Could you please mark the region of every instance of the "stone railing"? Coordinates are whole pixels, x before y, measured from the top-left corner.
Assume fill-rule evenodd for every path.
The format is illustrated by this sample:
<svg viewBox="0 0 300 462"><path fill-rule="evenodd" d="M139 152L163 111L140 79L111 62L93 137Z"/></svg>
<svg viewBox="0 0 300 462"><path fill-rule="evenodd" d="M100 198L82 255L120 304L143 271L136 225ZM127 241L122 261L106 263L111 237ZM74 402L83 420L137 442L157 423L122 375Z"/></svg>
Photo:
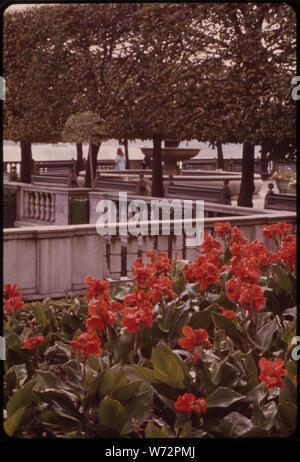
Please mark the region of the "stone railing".
<svg viewBox="0 0 300 462"><path fill-rule="evenodd" d="M16 217L15 226L54 225L67 225L69 222L69 198L87 198L89 189L85 188L72 188L58 187L46 185L34 185L26 183L12 182L4 182L4 190L12 190L16 191Z"/></svg>
<svg viewBox="0 0 300 462"><path fill-rule="evenodd" d="M145 252L154 248L166 252L174 258L192 260L199 254L199 247L187 246L186 235L157 235L133 236L129 235L99 236L95 224L87 225L51 226L41 226L4 229L4 283L16 283L26 300L41 299L47 297L62 297L67 292L71 293L83 291L86 287L84 281L87 275L102 279L106 278L113 281L128 280L132 274L132 265L137 256L145 257ZM257 238L262 240L262 225L283 221L296 224L296 214L291 212L277 212L238 216L204 218L204 228L213 234L215 221L230 221L232 226L238 226L247 238L251 241Z"/></svg>
<svg viewBox="0 0 300 462"><path fill-rule="evenodd" d="M16 169L17 174L20 174L21 166L21 162L19 161L4 161L3 164L3 173L10 173L12 169Z"/></svg>

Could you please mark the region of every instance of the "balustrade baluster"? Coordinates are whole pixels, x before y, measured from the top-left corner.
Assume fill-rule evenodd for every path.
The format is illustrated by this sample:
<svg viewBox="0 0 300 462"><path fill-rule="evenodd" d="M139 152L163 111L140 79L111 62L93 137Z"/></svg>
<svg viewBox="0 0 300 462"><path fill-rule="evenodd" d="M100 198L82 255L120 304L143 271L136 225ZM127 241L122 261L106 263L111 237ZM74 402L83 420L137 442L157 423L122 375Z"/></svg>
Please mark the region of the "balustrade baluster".
<svg viewBox="0 0 300 462"><path fill-rule="evenodd" d="M40 198L40 219L43 220L45 219L45 193L42 192Z"/></svg>
<svg viewBox="0 0 300 462"><path fill-rule="evenodd" d="M45 209L45 221L50 221L51 212L50 207L50 195L48 194L46 194Z"/></svg>
<svg viewBox="0 0 300 462"><path fill-rule="evenodd" d="M29 202L30 206L30 218L34 218L35 212L35 203L34 192L30 192L29 195L30 193L30 198Z"/></svg>
<svg viewBox="0 0 300 462"><path fill-rule="evenodd" d="M39 219L40 215L40 199L39 192L35 191L37 192L34 192L35 202L35 212L34 217L35 219Z"/></svg>
<svg viewBox="0 0 300 462"><path fill-rule="evenodd" d="M25 190L24 193L24 217L27 218L30 216L30 206L29 204L30 196L29 192Z"/></svg>
<svg viewBox="0 0 300 462"><path fill-rule="evenodd" d="M50 221L53 222L55 221L55 194L51 194L51 198L50 211L51 212L50 217Z"/></svg>

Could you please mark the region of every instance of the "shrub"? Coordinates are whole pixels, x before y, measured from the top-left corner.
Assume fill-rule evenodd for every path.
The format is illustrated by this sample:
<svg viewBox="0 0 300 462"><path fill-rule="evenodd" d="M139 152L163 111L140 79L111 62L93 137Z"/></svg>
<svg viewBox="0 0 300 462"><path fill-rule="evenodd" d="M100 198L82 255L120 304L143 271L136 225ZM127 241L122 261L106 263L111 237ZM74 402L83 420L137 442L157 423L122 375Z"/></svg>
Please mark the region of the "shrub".
<svg viewBox="0 0 300 462"><path fill-rule="evenodd" d="M215 223L218 240L205 232L201 255L192 263L169 259L165 253L147 252L148 262L136 259L132 280L111 289L107 281L99 281L88 275L86 297L76 295L58 301L47 299L42 302L23 303L16 285L5 285L5 334L7 349L4 381L6 434L18 437L136 438L241 437L277 437L290 435L296 427L296 363L291 356L296 328L296 240L289 224L281 223L263 227L263 235L275 242L278 251L271 253L262 241L248 242L237 227L231 228L229 223Z"/></svg>

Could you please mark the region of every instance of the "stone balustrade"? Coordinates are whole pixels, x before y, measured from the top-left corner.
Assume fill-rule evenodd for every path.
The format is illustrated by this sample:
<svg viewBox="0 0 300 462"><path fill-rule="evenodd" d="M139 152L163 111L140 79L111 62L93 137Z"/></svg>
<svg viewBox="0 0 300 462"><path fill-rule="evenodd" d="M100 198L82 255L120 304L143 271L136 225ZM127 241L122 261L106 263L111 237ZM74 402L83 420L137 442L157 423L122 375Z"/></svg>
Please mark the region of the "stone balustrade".
<svg viewBox="0 0 300 462"><path fill-rule="evenodd" d="M154 235L136 236L128 235L100 236L97 232L95 223L90 225L48 226L39 226L4 229L4 283L18 283L18 287L26 300L39 299L47 297L62 297L67 293L82 292L86 288L84 281L87 274L99 279L107 279L117 281L130 278L132 274L132 265L138 255L145 259L145 252L154 248L166 252L174 258L192 260L199 254L199 246L187 246L187 235ZM262 225L283 221L296 224L296 214L292 212L255 213L251 215L214 217L204 219L204 228L213 234L215 221L230 221L232 226L238 226L247 238L251 241L257 238L262 240Z"/></svg>
<svg viewBox="0 0 300 462"><path fill-rule="evenodd" d="M12 190L16 191L16 217L15 226L46 225L67 225L69 222L69 198L87 198L89 189L85 188L67 188L58 186L40 185L35 185L26 183L12 182L4 182L4 190Z"/></svg>

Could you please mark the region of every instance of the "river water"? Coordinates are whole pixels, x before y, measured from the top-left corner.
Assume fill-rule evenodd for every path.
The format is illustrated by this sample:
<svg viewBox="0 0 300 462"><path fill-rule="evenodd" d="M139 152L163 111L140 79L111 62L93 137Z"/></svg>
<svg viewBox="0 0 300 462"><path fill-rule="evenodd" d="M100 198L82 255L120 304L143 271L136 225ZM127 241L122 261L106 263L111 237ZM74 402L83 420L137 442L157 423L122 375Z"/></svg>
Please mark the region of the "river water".
<svg viewBox="0 0 300 462"><path fill-rule="evenodd" d="M67 160L76 159L76 148L75 144L59 143L55 144L32 144L32 151L33 159L37 161L46 160ZM199 142L195 140L188 142L181 142L179 147L199 148L201 152L193 159L200 158L213 158L217 157L217 150L211 148L208 144ZM21 161L20 145L10 142L3 141L3 161ZM98 159L102 159L107 160L115 158L118 145L117 140L110 140L102 144L99 151ZM135 142L129 142L128 150L129 152L129 159L144 159L140 147L152 147L152 141L144 141L138 140ZM242 158L242 144L225 144L223 147L224 158ZM83 155L86 159L88 150L88 144L83 144ZM256 146L255 153L255 157L259 157L260 153L260 146Z"/></svg>

